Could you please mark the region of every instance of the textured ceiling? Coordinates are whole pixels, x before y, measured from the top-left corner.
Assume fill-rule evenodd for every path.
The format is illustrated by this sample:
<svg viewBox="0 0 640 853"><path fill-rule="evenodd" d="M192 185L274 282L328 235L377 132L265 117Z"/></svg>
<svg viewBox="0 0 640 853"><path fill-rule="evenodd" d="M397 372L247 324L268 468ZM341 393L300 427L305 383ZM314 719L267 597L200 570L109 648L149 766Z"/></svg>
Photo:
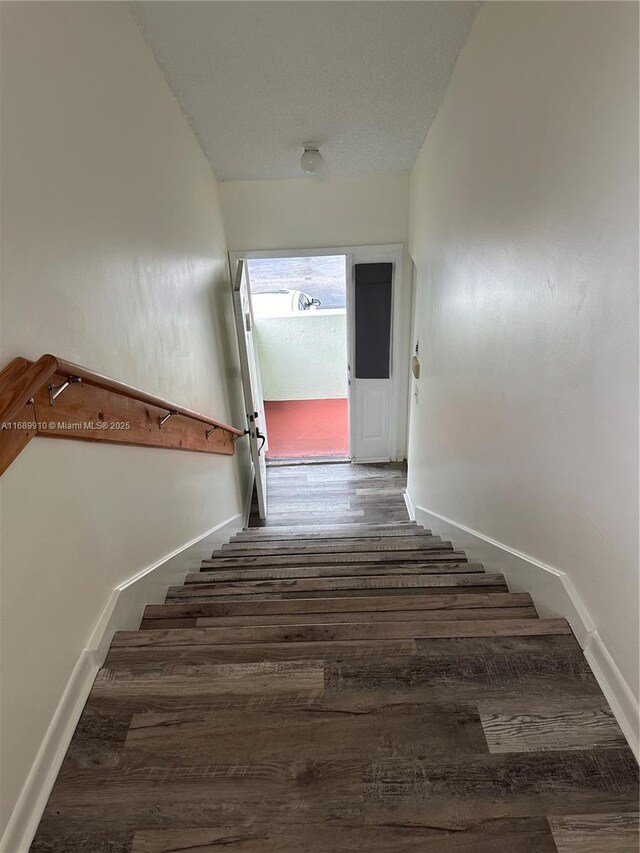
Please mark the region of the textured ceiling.
<svg viewBox="0 0 640 853"><path fill-rule="evenodd" d="M185 0L131 2L133 12L220 180L302 178L299 160L305 140L318 142L325 160L325 176L405 173L411 169L445 92L456 59L465 42L480 4L473 2L443 2L367 0L288 2L193 2Z"/></svg>

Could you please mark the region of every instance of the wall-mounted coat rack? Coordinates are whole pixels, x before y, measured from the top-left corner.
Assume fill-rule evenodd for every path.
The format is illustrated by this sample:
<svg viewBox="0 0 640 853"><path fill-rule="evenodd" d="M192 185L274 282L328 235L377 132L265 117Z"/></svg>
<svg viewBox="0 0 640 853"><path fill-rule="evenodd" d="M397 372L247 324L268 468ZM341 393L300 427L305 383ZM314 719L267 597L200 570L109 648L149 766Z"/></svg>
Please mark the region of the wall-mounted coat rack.
<svg viewBox="0 0 640 853"><path fill-rule="evenodd" d="M47 354L34 362L21 357L16 358L0 372L0 474L6 469L33 437L37 436L154 447L233 455L235 451L235 441L246 433L225 423L150 394L87 369Z"/></svg>

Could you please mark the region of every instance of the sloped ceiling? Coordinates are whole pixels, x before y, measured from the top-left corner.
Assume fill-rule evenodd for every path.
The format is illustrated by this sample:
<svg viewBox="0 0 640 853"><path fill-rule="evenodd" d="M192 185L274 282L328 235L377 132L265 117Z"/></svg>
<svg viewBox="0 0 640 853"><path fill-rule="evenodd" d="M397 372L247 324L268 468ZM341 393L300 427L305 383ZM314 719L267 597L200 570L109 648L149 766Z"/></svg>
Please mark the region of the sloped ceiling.
<svg viewBox="0 0 640 853"><path fill-rule="evenodd" d="M364 0L294 2L195 2L191 1L131 2L131 9L220 180L300 178L299 158L305 141L319 142L327 176L352 176L405 173L410 171L443 97L458 55L465 42L480 4L473 2L368 2Z"/></svg>

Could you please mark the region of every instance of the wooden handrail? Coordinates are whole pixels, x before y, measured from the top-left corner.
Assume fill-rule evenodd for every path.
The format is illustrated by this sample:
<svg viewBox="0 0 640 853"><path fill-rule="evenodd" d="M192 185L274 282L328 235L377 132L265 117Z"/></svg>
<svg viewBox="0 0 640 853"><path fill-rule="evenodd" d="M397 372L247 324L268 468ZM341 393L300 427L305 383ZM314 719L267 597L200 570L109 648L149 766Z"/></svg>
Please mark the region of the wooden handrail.
<svg viewBox="0 0 640 853"><path fill-rule="evenodd" d="M46 354L34 362L18 356L0 372L0 474L4 471L35 435L218 453L233 455L235 440L246 433L228 424L52 355Z"/></svg>
<svg viewBox="0 0 640 853"><path fill-rule="evenodd" d="M35 362L19 357L10 362L0 373L0 424L13 421L39 389L57 372L58 362L53 356L46 354Z"/></svg>
<svg viewBox="0 0 640 853"><path fill-rule="evenodd" d="M114 392L128 398L163 409L174 412L203 423L223 429L237 436L242 436L244 432L228 424L166 400L146 393L135 387L115 380L67 361L56 359L58 367L55 372L80 378L83 382L105 390ZM43 356L43 358L55 358L52 356Z"/></svg>

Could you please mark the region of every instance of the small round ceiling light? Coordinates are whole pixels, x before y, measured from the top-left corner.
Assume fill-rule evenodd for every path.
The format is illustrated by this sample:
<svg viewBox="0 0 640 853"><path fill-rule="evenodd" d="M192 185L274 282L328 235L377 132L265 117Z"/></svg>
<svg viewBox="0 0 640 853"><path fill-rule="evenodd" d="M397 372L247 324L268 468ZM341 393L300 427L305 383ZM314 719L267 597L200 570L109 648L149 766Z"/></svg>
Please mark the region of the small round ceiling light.
<svg viewBox="0 0 640 853"><path fill-rule="evenodd" d="M300 165L304 172L309 175L315 175L322 171L324 164L324 160L319 151L318 145L314 143L308 142L304 146L304 151L300 159Z"/></svg>

